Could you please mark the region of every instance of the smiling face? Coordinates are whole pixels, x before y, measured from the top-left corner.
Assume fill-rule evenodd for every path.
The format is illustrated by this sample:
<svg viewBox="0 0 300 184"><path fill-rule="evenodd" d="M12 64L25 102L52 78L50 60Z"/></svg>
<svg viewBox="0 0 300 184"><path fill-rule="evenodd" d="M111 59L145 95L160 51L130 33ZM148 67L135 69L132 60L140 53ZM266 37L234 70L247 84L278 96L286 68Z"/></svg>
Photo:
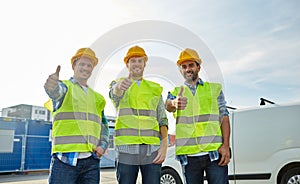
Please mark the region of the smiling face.
<svg viewBox="0 0 300 184"><path fill-rule="evenodd" d="M144 57L131 57L128 61L126 65L128 69L132 74L133 79L138 80L140 80L143 76L143 72L146 65L146 58Z"/></svg>
<svg viewBox="0 0 300 184"><path fill-rule="evenodd" d="M186 81L187 82L191 84L195 83L199 78L198 74L200 70L200 65L196 65L198 64L194 61L184 61L180 66L180 71L182 75Z"/></svg>
<svg viewBox="0 0 300 184"><path fill-rule="evenodd" d="M93 69L93 67L94 63L93 63L92 59L83 56L72 65L72 67L74 71L74 76L73 76L75 80L76 80L80 83L84 85L86 85L87 80L88 80L92 73Z"/></svg>

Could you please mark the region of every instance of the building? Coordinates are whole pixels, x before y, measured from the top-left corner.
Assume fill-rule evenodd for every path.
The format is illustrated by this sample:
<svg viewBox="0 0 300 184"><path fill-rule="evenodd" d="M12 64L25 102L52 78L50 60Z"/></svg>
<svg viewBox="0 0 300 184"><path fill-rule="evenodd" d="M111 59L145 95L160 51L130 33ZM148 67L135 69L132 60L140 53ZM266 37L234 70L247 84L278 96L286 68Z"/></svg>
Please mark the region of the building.
<svg viewBox="0 0 300 184"><path fill-rule="evenodd" d="M50 121L52 120L51 113L45 108L40 106L36 106L24 104L20 104L18 105L5 108L2 109L2 117L14 118L25 119L37 120Z"/></svg>

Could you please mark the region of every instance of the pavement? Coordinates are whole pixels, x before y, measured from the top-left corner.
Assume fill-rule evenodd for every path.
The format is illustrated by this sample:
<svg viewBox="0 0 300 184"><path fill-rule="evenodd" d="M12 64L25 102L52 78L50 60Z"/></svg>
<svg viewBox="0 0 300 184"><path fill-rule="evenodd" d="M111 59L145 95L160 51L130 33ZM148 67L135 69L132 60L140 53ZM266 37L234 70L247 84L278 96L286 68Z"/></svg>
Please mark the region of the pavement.
<svg viewBox="0 0 300 184"><path fill-rule="evenodd" d="M48 171L30 171L32 172L20 173L1 173L0 176L0 183L15 184L46 184L49 182L47 181L48 175ZM101 168L100 174L100 178L101 184L117 184L116 177L116 169L114 168ZM137 184L142 184L140 174L138 177Z"/></svg>

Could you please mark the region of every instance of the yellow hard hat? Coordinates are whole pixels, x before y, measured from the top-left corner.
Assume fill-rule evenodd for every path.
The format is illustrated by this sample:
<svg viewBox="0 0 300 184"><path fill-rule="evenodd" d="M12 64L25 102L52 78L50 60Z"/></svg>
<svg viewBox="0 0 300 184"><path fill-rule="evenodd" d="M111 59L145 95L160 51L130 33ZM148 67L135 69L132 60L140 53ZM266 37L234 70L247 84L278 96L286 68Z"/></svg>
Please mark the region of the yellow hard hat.
<svg viewBox="0 0 300 184"><path fill-rule="evenodd" d="M130 48L127 53L126 57L124 59L124 63L127 64L128 60L132 57L145 57L147 62L148 58L143 48L142 48L138 46L134 46Z"/></svg>
<svg viewBox="0 0 300 184"><path fill-rule="evenodd" d="M94 62L94 66L96 66L98 62L98 58L96 57L95 53L92 49L88 48L80 48L76 53L71 59L71 64L73 65L74 62L76 58L83 56L90 58Z"/></svg>
<svg viewBox="0 0 300 184"><path fill-rule="evenodd" d="M187 48L181 52L179 56L179 58L177 62L177 65L180 66L184 61L188 61L188 60L192 61L196 61L200 65L202 62L198 54L195 50L188 48Z"/></svg>

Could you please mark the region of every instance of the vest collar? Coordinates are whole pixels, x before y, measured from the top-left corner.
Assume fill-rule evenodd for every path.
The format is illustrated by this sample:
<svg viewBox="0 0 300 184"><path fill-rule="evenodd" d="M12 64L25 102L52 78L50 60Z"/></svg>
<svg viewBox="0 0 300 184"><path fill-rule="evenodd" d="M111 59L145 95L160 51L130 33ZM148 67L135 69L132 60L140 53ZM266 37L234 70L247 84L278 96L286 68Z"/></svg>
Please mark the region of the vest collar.
<svg viewBox="0 0 300 184"><path fill-rule="evenodd" d="M202 86L204 85L204 83L200 77L196 84L196 88L199 84ZM190 88L191 88L195 87L190 84L186 82L183 83Z"/></svg>
<svg viewBox="0 0 300 184"><path fill-rule="evenodd" d="M71 77L69 80L74 84L77 84L82 87L80 84L75 78ZM89 86L88 85L84 87L86 87L86 90Z"/></svg>

